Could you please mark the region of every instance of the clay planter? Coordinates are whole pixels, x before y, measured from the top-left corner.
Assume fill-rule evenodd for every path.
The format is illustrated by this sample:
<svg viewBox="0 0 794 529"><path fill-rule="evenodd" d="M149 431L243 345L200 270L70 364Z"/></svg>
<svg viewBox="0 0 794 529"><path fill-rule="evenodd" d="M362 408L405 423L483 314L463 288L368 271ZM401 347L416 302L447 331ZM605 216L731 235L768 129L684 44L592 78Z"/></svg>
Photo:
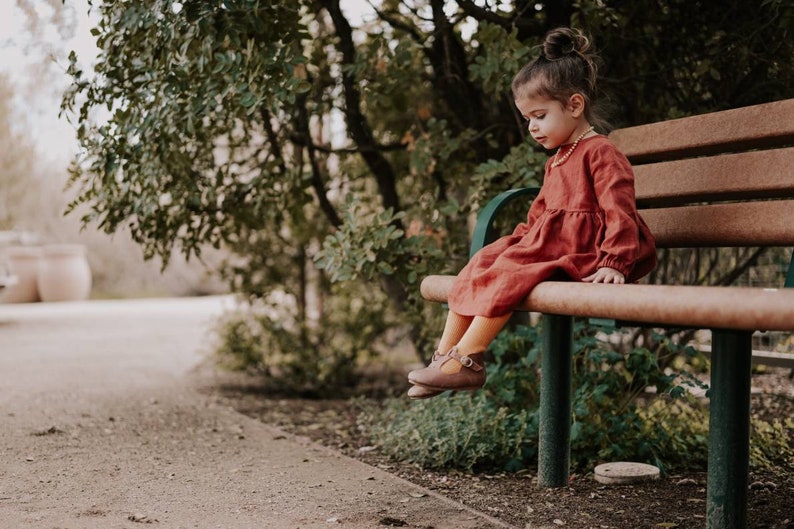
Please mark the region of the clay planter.
<svg viewBox="0 0 794 529"><path fill-rule="evenodd" d="M37 285L38 268L41 251L40 247L26 246L10 246L3 249L0 258L4 258L7 266L8 273L16 278L16 282L4 289L0 295L0 300L5 303L22 303L39 301L40 298Z"/></svg>
<svg viewBox="0 0 794 529"><path fill-rule="evenodd" d="M43 246L41 257L39 261L37 285L41 300L46 302L65 301L80 301L88 298L91 290L92 279L91 272L86 256L84 246L75 244L60 244Z"/></svg>

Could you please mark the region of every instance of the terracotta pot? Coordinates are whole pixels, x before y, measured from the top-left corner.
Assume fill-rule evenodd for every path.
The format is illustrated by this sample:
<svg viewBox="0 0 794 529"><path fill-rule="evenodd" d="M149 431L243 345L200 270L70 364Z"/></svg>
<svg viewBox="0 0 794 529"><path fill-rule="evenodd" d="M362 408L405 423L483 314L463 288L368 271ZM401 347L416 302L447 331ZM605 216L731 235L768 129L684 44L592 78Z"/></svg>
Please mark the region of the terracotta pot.
<svg viewBox="0 0 794 529"><path fill-rule="evenodd" d="M7 266L8 273L16 278L16 282L3 290L0 299L5 303L22 303L39 301L40 298L37 285L38 268L41 251L40 247L26 246L10 246L3 249L2 256Z"/></svg>
<svg viewBox="0 0 794 529"><path fill-rule="evenodd" d="M75 244L44 245L39 263L37 286L42 301L80 301L88 298L91 290L92 278L91 271L87 260L84 246Z"/></svg>

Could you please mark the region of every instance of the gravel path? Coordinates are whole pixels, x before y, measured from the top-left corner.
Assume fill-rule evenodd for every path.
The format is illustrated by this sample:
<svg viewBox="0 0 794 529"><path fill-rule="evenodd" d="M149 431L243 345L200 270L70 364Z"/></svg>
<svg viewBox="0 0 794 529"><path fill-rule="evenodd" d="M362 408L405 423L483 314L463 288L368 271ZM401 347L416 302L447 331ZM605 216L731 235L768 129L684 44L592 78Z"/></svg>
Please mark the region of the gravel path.
<svg viewBox="0 0 794 529"><path fill-rule="evenodd" d="M442 529L506 527L502 523L385 472L239 414L196 389L214 375L207 368L207 328L232 300L226 297L14 305L0 305L0 523L1 527L34 529L163 527L168 528L372 528L393 526Z"/></svg>

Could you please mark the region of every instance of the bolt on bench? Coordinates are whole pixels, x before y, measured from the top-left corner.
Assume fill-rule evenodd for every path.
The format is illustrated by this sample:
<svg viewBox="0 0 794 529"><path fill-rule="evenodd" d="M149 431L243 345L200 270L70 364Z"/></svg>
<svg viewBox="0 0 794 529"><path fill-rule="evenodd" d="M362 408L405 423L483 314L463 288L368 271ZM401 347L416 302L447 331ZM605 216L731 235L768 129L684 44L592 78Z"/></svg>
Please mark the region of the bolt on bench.
<svg viewBox="0 0 794 529"><path fill-rule="evenodd" d="M542 488L567 486L569 473L573 317L602 318L646 326L712 329L709 452L707 494L707 528L712 529L746 528L749 461L751 337L753 330L794 332L794 255L781 289L643 284L613 285L547 281L535 287L520 309L543 313L543 345L540 413L539 484ZM609 137L625 153L634 166L637 206L655 237L658 248L794 246L794 99L616 130ZM472 254L495 237L492 226L497 213L512 200L537 194L537 187L506 191L494 199L481 212L473 235ZM428 301L445 302L455 276L428 276L421 284L421 293Z"/></svg>

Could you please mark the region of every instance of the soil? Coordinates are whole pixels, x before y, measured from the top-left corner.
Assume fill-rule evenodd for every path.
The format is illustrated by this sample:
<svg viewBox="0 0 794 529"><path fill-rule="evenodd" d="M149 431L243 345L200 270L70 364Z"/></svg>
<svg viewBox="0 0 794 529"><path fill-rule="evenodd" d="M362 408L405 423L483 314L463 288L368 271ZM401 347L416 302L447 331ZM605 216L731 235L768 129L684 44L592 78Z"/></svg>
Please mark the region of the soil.
<svg viewBox="0 0 794 529"><path fill-rule="evenodd" d="M238 411L293 434L306 437L325 446L382 469L490 515L514 527L525 529L562 527L608 529L667 528L687 529L704 527L706 510L706 472L681 473L638 485L604 485L595 481L592 475L572 475L569 486L561 489L538 489L533 471L510 474L468 474L452 471L430 471L384 456L362 435L357 426L357 416L361 409L362 396L355 399L320 399L292 398L264 390L261 381L249 380L216 387L217 396ZM794 529L794 473L788 469L777 474L751 471L748 498L748 528L753 529ZM794 383L791 370L777 369L753 377L752 413L766 419L794 417ZM377 404L384 396L376 391L374 396L362 400Z"/></svg>

